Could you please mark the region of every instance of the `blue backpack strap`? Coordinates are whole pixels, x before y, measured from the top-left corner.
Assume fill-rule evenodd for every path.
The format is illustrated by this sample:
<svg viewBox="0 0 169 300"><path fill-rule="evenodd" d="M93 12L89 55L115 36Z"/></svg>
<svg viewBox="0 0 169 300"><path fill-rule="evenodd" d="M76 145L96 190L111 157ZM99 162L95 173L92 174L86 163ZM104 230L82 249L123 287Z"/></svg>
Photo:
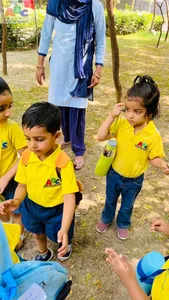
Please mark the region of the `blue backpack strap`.
<svg viewBox="0 0 169 300"><path fill-rule="evenodd" d="M137 271L140 278L139 278L141 282L144 282L148 284L152 284L154 280L154 277L161 274L162 273L167 270L169 269L160 269L156 271L149 275L146 275L143 271L141 265L141 261L143 260L140 260L137 266ZM167 256L166 258L165 256L165 260L166 262L169 258L169 256Z"/></svg>
<svg viewBox="0 0 169 300"><path fill-rule="evenodd" d="M0 287L0 298L5 299L3 300L8 300L13 298L16 294L17 290L17 285L14 279L10 270L8 270L2 274L2 280L4 287Z"/></svg>

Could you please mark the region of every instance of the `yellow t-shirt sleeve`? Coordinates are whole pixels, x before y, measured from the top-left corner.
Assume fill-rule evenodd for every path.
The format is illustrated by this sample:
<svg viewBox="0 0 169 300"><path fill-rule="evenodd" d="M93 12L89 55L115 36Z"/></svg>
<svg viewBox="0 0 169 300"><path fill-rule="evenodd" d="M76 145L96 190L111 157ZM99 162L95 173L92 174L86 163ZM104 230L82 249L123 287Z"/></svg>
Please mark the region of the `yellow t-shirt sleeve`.
<svg viewBox="0 0 169 300"><path fill-rule="evenodd" d="M18 166L17 172L15 176L15 181L22 184L26 184L27 182L26 169L27 167L22 164L21 159L20 160Z"/></svg>
<svg viewBox="0 0 169 300"><path fill-rule="evenodd" d="M159 135L155 137L152 145L150 150L149 157L150 160L155 158L157 157L161 158L165 157L165 152L164 152L162 139L160 135L159 133Z"/></svg>
<svg viewBox="0 0 169 300"><path fill-rule="evenodd" d="M113 123L111 125L109 129L109 131L112 136L112 137L116 137L118 132L119 127L122 125L124 119L122 118L117 118L119 119L115 119Z"/></svg>
<svg viewBox="0 0 169 300"><path fill-rule="evenodd" d="M14 147L14 148L18 150L23 148L28 145L27 144L27 143L23 133L22 130L16 122L15 125L14 123L11 129L11 138L12 144Z"/></svg>
<svg viewBox="0 0 169 300"><path fill-rule="evenodd" d="M76 182L76 178L72 161L69 161L65 168L61 168L62 187L62 191L63 195L68 194L74 193L78 191L78 187Z"/></svg>

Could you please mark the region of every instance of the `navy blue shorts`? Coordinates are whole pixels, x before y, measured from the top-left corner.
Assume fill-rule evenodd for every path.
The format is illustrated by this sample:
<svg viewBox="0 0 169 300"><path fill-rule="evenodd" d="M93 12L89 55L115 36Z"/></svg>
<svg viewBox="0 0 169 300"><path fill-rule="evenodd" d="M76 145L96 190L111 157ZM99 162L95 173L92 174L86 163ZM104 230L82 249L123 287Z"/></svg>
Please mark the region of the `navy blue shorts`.
<svg viewBox="0 0 169 300"><path fill-rule="evenodd" d="M13 199L16 187L17 187L18 183L12 178L5 189L2 195L4 196L6 200ZM22 204L20 204L20 206L12 213L17 214L21 214L22 210Z"/></svg>
<svg viewBox="0 0 169 300"><path fill-rule="evenodd" d="M26 198L23 203L22 210L22 220L23 224L28 231L32 233L39 234L45 234L48 238L54 242L57 242L57 234L61 227L62 218L63 214L63 204L58 205L54 207L44 207L34 202L27 198ZM74 225L74 218L73 218L68 234L69 243L71 243L72 237L73 239Z"/></svg>

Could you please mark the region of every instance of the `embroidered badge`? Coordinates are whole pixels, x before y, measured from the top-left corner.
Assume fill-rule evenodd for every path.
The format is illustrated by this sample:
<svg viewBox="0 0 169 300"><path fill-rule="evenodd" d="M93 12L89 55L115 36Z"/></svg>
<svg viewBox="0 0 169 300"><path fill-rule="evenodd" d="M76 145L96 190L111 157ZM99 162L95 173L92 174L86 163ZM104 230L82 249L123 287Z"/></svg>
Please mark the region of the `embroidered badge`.
<svg viewBox="0 0 169 300"><path fill-rule="evenodd" d="M8 145L8 142L2 141L1 148L3 149L7 149Z"/></svg>
<svg viewBox="0 0 169 300"><path fill-rule="evenodd" d="M136 146L136 147L141 149L145 151L149 150L148 149L148 145L144 142L140 142L134 146Z"/></svg>
<svg viewBox="0 0 169 300"><path fill-rule="evenodd" d="M44 186L45 188L50 187L58 186L61 185L60 179L52 178L50 180L49 178Z"/></svg>

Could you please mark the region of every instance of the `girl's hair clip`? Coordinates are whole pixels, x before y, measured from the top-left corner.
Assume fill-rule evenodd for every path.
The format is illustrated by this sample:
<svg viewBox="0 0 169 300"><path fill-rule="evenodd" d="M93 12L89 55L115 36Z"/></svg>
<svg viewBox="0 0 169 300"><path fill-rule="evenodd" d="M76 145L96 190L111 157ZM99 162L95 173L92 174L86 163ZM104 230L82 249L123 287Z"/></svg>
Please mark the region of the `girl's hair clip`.
<svg viewBox="0 0 169 300"><path fill-rule="evenodd" d="M136 84L140 84L145 82L146 83L153 85L157 88L158 88L157 84L155 83L153 79L149 76L142 76L138 75L134 80L134 86Z"/></svg>

